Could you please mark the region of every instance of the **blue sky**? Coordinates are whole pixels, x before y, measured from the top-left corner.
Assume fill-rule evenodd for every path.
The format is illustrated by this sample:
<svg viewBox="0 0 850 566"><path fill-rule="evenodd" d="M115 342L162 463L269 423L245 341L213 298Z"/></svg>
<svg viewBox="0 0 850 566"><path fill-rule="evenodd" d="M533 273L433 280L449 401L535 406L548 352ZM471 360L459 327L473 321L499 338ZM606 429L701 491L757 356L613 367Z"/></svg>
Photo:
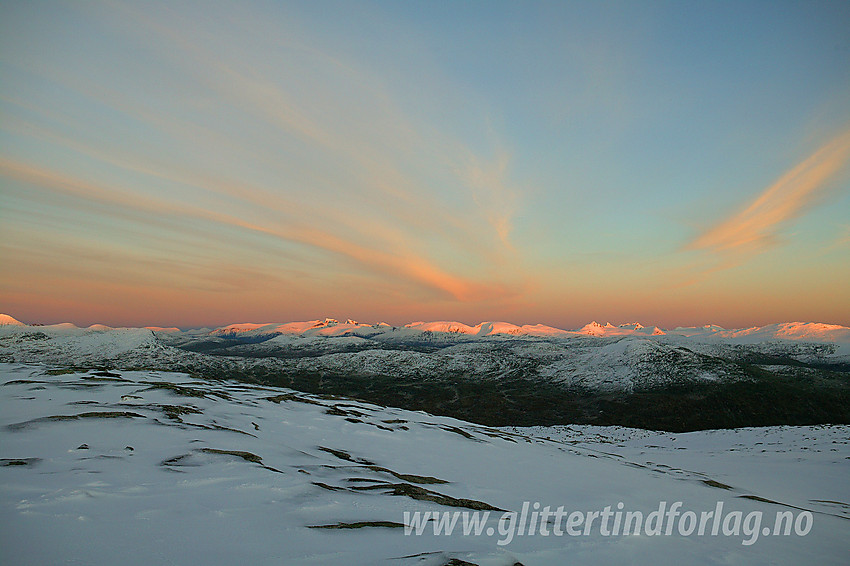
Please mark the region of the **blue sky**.
<svg viewBox="0 0 850 566"><path fill-rule="evenodd" d="M196 325L251 320L291 320L329 316L401 323L416 319L493 320L575 326L594 319L664 325L716 323L734 327L797 319L850 324L850 36L847 2L217 2L138 3L94 2L5 2L0 9L0 242L2 309L23 320Z"/></svg>

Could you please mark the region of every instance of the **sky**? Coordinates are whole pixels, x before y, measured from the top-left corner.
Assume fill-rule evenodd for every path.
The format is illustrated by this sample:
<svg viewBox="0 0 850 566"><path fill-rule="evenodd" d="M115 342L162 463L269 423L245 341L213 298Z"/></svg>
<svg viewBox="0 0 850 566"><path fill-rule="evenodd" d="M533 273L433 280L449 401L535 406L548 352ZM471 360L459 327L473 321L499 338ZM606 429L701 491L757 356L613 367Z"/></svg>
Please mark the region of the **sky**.
<svg viewBox="0 0 850 566"><path fill-rule="evenodd" d="M850 325L850 2L830 2L402 2L225 2L11 1L0 2L0 310L25 322L127 325L194 326L332 318L401 324L417 320L502 321L576 328L592 320L671 327L716 324L730 328L797 320Z"/></svg>

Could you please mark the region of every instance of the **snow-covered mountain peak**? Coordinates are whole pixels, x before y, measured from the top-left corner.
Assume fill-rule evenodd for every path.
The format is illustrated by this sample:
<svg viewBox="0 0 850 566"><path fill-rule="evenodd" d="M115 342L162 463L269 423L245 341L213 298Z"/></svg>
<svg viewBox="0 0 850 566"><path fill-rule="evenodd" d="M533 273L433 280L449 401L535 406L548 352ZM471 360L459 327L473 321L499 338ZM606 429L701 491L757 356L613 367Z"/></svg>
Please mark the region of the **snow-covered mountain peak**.
<svg viewBox="0 0 850 566"><path fill-rule="evenodd" d="M595 335L601 335L604 331L604 327L600 324L595 321L592 321L577 331L582 334Z"/></svg>
<svg viewBox="0 0 850 566"><path fill-rule="evenodd" d="M172 334L181 332L180 328L174 327L166 327L150 326L146 326L145 328L152 331L156 333Z"/></svg>
<svg viewBox="0 0 850 566"><path fill-rule="evenodd" d="M5 314L0 314L0 325L5 325L24 326L24 324L13 317L9 315Z"/></svg>
<svg viewBox="0 0 850 566"><path fill-rule="evenodd" d="M615 325L609 322L603 324L593 321L576 330L566 330L540 324L519 325L503 321L487 321L472 325L456 321L416 321L399 327L383 322L376 324L363 323L349 318L342 322L332 318L296 322L238 323L211 329L199 329L182 331L178 328L151 326L140 329L163 336L173 335L261 341L283 335L295 338L341 337L364 338L383 336L414 339L426 335L448 340L507 339L513 337L540 338L564 338L590 336L603 338L622 337L658 337L667 335L710 342L725 341L742 344L751 344L777 340L842 344L850 344L850 328L841 325L815 322L789 322L735 329L727 329L713 324L664 330L656 326L645 326L637 321ZM41 326L29 326L4 313L0 318L0 326L5 334L35 329L52 335L86 333L107 333L113 331L128 330L97 324L82 329L71 323L64 323Z"/></svg>
<svg viewBox="0 0 850 566"><path fill-rule="evenodd" d="M460 322L452 321L440 321L428 322L418 321L405 325L405 328L409 328L423 331L466 334L477 334L476 327L472 327Z"/></svg>

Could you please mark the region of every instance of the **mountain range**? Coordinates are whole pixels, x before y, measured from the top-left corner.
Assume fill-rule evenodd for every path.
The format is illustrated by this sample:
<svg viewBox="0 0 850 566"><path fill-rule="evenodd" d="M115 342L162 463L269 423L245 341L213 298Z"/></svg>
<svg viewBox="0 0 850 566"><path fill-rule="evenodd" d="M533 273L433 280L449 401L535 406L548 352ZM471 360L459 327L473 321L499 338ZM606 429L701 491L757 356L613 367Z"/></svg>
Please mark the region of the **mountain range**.
<svg viewBox="0 0 850 566"><path fill-rule="evenodd" d="M213 329L143 328L111 328L100 324L81 329L70 323L30 327L8 315L0 315L0 361L43 363L76 368L96 367L177 370L213 377L226 377L286 386L308 392L353 396L385 404L449 415L490 425L615 424L674 430L779 424L812 424L850 422L850 328L831 324L795 322L741 329L725 329L714 325L668 329L634 323L618 325L591 323L573 331L541 325L516 325L504 322L483 322L474 326L449 321L415 322L402 326L322 319L303 322L233 324Z"/></svg>

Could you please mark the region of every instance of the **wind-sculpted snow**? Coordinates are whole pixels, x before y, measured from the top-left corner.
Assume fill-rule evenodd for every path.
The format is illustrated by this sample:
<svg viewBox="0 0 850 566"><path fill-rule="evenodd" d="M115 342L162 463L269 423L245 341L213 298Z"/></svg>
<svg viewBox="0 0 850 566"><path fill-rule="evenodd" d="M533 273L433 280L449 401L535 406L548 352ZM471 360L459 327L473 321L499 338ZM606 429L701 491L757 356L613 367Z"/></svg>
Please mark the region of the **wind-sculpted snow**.
<svg viewBox="0 0 850 566"><path fill-rule="evenodd" d="M572 426L545 427L503 427L504 431L540 439L579 445L585 449L593 448L604 454L659 473L681 478L699 478L708 483L723 484L723 488L739 494L746 492L793 506L815 509L850 519L850 504L840 504L850 492L850 475L845 475L850 447L850 427L829 425L792 427L788 426L701 431L676 434L620 427ZM815 499L811 491L815 480L821 495Z"/></svg>
<svg viewBox="0 0 850 566"><path fill-rule="evenodd" d="M293 564L542 565L619 563L642 564L684 563L691 564L843 564L850 532L848 427L796 427L673 435L618 428L499 429L342 398L310 395L287 389L153 371L74 370L8 363L0 365L0 512L2 564ZM763 536L751 546L742 545L741 536L603 536L597 529L586 536L517 536L504 545L497 536L452 534L404 535L404 512L490 511L493 528L504 511L520 511L525 501L587 512L619 504L649 514L662 502L682 501L687 509L712 510L722 500L727 511L812 513L813 526L806 536Z"/></svg>

